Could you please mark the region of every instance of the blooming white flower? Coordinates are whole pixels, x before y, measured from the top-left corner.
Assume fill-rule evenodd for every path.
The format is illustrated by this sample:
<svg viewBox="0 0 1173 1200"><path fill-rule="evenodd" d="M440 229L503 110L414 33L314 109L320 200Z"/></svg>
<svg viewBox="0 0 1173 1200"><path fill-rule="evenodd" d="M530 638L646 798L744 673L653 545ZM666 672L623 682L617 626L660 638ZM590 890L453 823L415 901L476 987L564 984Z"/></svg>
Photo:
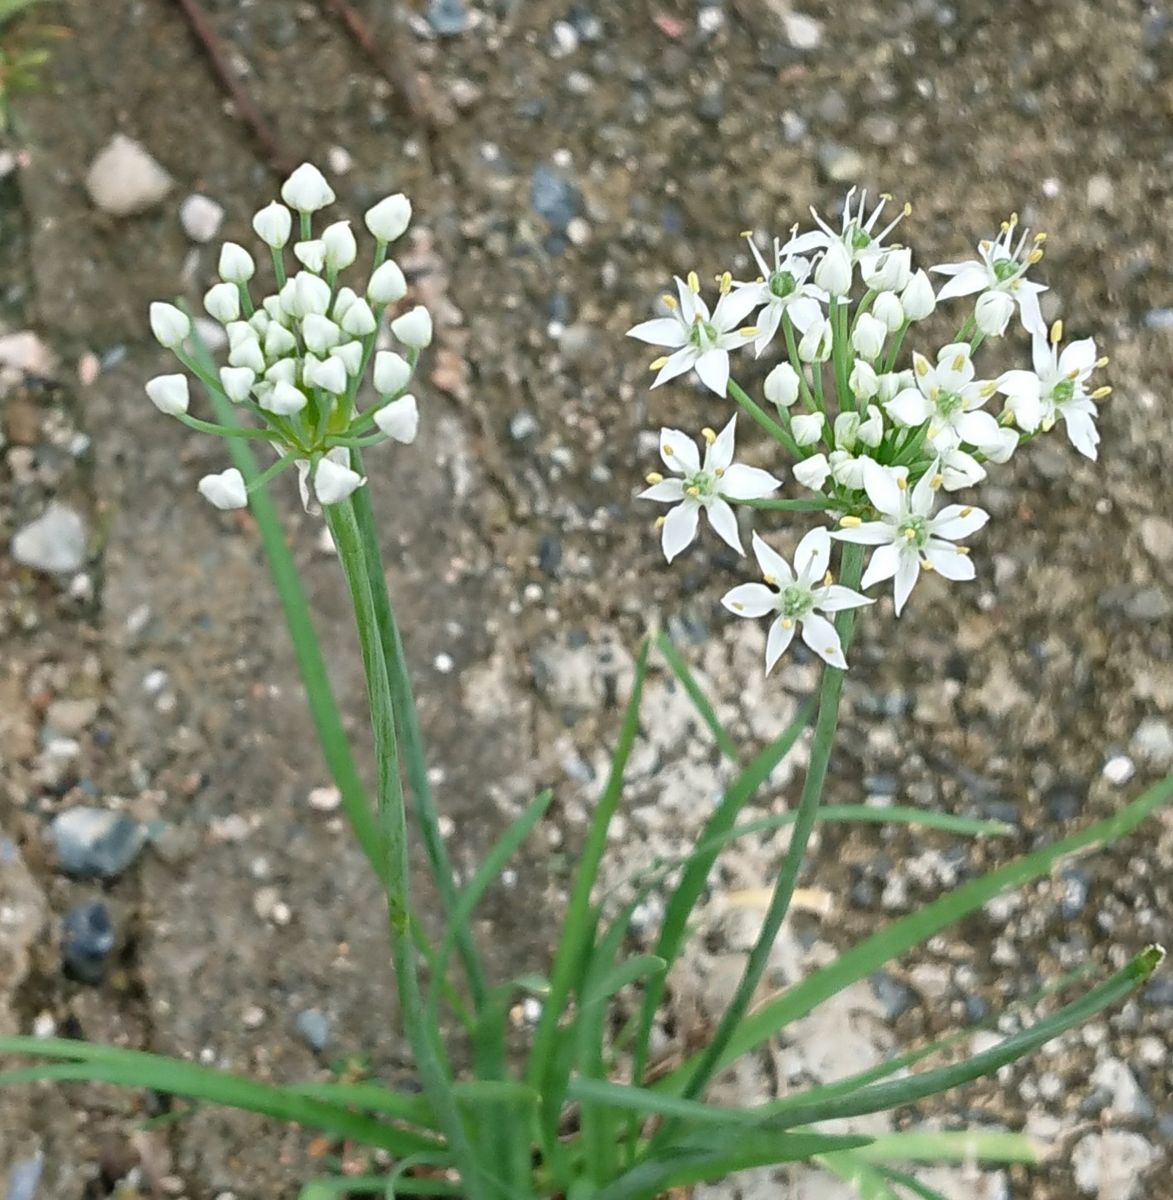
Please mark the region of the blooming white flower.
<svg viewBox="0 0 1173 1200"><path fill-rule="evenodd" d="M865 312L858 317L851 334L851 344L856 353L866 360L874 361L882 352L888 331L887 325L872 314Z"/></svg>
<svg viewBox="0 0 1173 1200"><path fill-rule="evenodd" d="M225 242L221 249L218 264L218 273L223 281L239 285L247 283L255 274L255 264L253 258L246 249L234 242Z"/></svg>
<svg viewBox="0 0 1173 1200"><path fill-rule="evenodd" d="M375 356L373 378L375 389L381 395L396 395L406 387L412 376L412 368L402 356L390 351L379 351Z"/></svg>
<svg viewBox="0 0 1173 1200"><path fill-rule="evenodd" d="M967 343L953 343L941 348L935 368L923 355L914 354L914 386L905 388L884 406L888 414L901 425L914 427L930 420L929 440L938 448L954 447L963 442L980 447L997 438L997 421L992 415L981 410L993 390L974 378L975 371Z"/></svg>
<svg viewBox="0 0 1173 1200"><path fill-rule="evenodd" d="M825 423L825 415L820 412L800 414L794 417L792 423L792 430L795 441L798 446L803 447L816 443L823 434Z"/></svg>
<svg viewBox="0 0 1173 1200"><path fill-rule="evenodd" d="M837 232L812 208L811 213L819 229L793 237L783 249L788 253L799 254L827 248L836 241L848 251L851 261L868 270L883 251L882 242L912 209L907 203L900 214L880 231L876 233L876 226L889 197L883 196L873 211L865 218L867 191L861 193L858 208L853 212L852 203L856 190L854 186L847 194L842 212L841 227Z"/></svg>
<svg viewBox="0 0 1173 1200"><path fill-rule="evenodd" d="M256 379L254 371L247 367L224 366L219 369L219 376L224 393L233 403L241 403L248 398Z"/></svg>
<svg viewBox="0 0 1173 1200"><path fill-rule="evenodd" d="M661 429L660 452L662 461L677 478L666 479L656 473L648 477L651 485L640 494L640 498L675 504L662 523L662 547L669 563L694 540L700 511L704 509L710 525L721 538L739 553L744 553L738 531L736 517L726 498L737 500L759 499L768 496L780 486L780 481L761 469L733 463L736 420L734 415L718 435L712 430L703 431L707 445L703 462L693 441L680 431L668 428Z"/></svg>
<svg viewBox="0 0 1173 1200"><path fill-rule="evenodd" d="M797 349L799 360L805 363L821 363L830 359L833 349L833 330L830 321L820 316L808 328L800 340Z"/></svg>
<svg viewBox="0 0 1173 1200"><path fill-rule="evenodd" d="M318 239L297 242L293 248L293 252L298 261L310 271L318 274L323 270L326 259L326 246L323 240Z"/></svg>
<svg viewBox="0 0 1173 1200"><path fill-rule="evenodd" d="M367 480L341 461L326 456L319 461L313 475L314 494L321 505L327 506L344 501Z"/></svg>
<svg viewBox="0 0 1173 1200"><path fill-rule="evenodd" d="M898 292L909 283L911 276L911 250L905 247L894 247L883 251L865 262L861 268L861 275L868 288L880 292Z"/></svg>
<svg viewBox="0 0 1173 1200"><path fill-rule="evenodd" d="M899 297L892 291L886 291L878 294L872 304L871 315L883 323L888 332L895 332L905 324L906 316Z"/></svg>
<svg viewBox="0 0 1173 1200"><path fill-rule="evenodd" d="M234 283L222 282L212 286L204 296L204 306L209 315L223 324L237 321L240 316L240 297L239 288Z"/></svg>
<svg viewBox="0 0 1173 1200"><path fill-rule="evenodd" d="M431 343L433 334L432 318L424 306L417 306L396 317L391 323L391 331L399 341L410 348L420 349L425 348Z"/></svg>
<svg viewBox="0 0 1173 1200"><path fill-rule="evenodd" d="M927 273L922 269L917 269L899 296L906 320L913 322L925 319L935 311L936 303L936 295Z"/></svg>
<svg viewBox="0 0 1173 1200"><path fill-rule="evenodd" d="M377 410L374 417L375 423L381 432L394 440L404 444L411 444L416 439L419 423L418 405L413 394L406 394Z"/></svg>
<svg viewBox="0 0 1173 1200"><path fill-rule="evenodd" d="M205 475L198 481L197 488L200 495L222 511L247 507L248 495L242 474L237 468L230 468L222 472Z"/></svg>
<svg viewBox="0 0 1173 1200"><path fill-rule="evenodd" d="M1093 460L1097 458L1100 437L1095 423L1098 411L1095 399L1110 394L1107 388L1087 393L1087 382L1094 369L1103 362L1097 359L1094 339L1088 338L1073 342L1060 351L1062 327L1057 321L1050 337L1035 335L1032 344L1033 371L1019 370L1006 371L997 381L997 389L1007 396L1007 406L1019 427L1029 433L1041 428L1045 431L1053 427L1057 419L1063 419L1069 440L1080 453Z"/></svg>
<svg viewBox="0 0 1173 1200"><path fill-rule="evenodd" d="M775 238L773 250L774 266L770 267L749 233L746 240L761 274L759 281L733 283L734 290L750 292L755 298L751 309L761 306L756 318L757 333L754 338L755 353L758 357L773 339L785 315L801 335L822 314L820 303L826 301L827 295L807 280L811 270L809 259L784 253L779 240Z"/></svg>
<svg viewBox="0 0 1173 1200"><path fill-rule="evenodd" d="M1043 285L1024 279L1029 267L1041 259L1044 253L1038 244L1042 235L1028 246L1029 230L1023 230L1016 244L1017 214L1008 221L1004 222L999 236L993 240L984 240L978 244L979 259L935 266L931 271L951 277L937 295L938 301L978 293L1000 292L1005 294L1017 305L1022 326L1030 333L1046 333L1037 296L1048 289Z"/></svg>
<svg viewBox="0 0 1173 1200"><path fill-rule="evenodd" d="M327 269L334 271L343 270L353 264L357 257L357 243L348 220L343 220L332 224L322 231L320 237L325 250L325 261Z"/></svg>
<svg viewBox="0 0 1173 1200"><path fill-rule="evenodd" d="M404 194L400 193L385 198L367 210L363 218L368 229L375 238L383 242L391 242L397 240L405 231L409 225L412 213L411 203Z"/></svg>
<svg viewBox="0 0 1173 1200"><path fill-rule="evenodd" d="M814 283L831 297L845 296L852 288L853 259L851 254L841 241L835 239L826 247L815 268Z"/></svg>
<svg viewBox="0 0 1173 1200"><path fill-rule="evenodd" d="M923 568L934 570L947 579L961 581L974 579L975 569L966 549L953 543L985 526L988 513L971 506L949 505L933 517L935 491L942 481L935 462L911 490L908 486L906 469L884 467L870 459L865 462L863 483L867 494L878 515L878 519L864 522L848 516L831 536L839 540L876 547L860 584L864 588L894 578L895 612L899 615Z"/></svg>
<svg viewBox="0 0 1173 1200"><path fill-rule="evenodd" d="M827 529L817 528L805 535L799 543L794 556L794 568L755 533L753 537L753 550L766 583L749 583L733 588L722 599L722 604L736 615L749 618L775 615L767 636L766 669L768 674L791 643L798 628L806 645L829 665L840 670L847 668L840 638L833 624L823 614L869 605L875 601L851 589L830 583L826 576L832 547Z"/></svg>
<svg viewBox="0 0 1173 1200"><path fill-rule="evenodd" d="M677 277L676 282L679 298L666 297L665 302L674 314L670 317L656 318L637 325L628 331L628 335L649 344L670 347L674 352L651 364L658 372L651 387L656 387L694 368L704 385L721 397L726 395L730 371L728 351L744 344L759 333L758 327L738 328L755 306L757 293L750 288L732 289L729 276L723 278L720 298L712 313L699 293L699 280L695 272L690 272L687 284Z"/></svg>
<svg viewBox="0 0 1173 1200"><path fill-rule="evenodd" d="M292 229L292 216L288 209L275 200L255 214L252 222L254 230L259 238L273 250L282 250L288 242Z"/></svg>
<svg viewBox="0 0 1173 1200"><path fill-rule="evenodd" d="M805 487L815 491L820 491L831 472L830 464L825 454L819 453L803 460L794 465L793 472L795 479Z"/></svg>
<svg viewBox="0 0 1173 1200"><path fill-rule="evenodd" d="M178 416L188 411L190 401L188 380L184 374L167 374L154 377L144 386L148 396L157 409L167 415Z"/></svg>
<svg viewBox="0 0 1173 1200"><path fill-rule="evenodd" d="M320 171L310 163L302 163L294 171L281 187L281 199L290 207L302 213L312 213L334 202L337 197Z"/></svg>
<svg viewBox="0 0 1173 1200"><path fill-rule="evenodd" d="M373 272L368 283L367 296L372 303L379 305L395 303L406 295L407 287L406 280L400 267L392 260L387 260Z"/></svg>
<svg viewBox="0 0 1173 1200"><path fill-rule="evenodd" d="M149 314L150 326L155 337L165 349L176 349L191 333L191 321L185 313L174 305L163 302L153 302L150 306Z"/></svg>
<svg viewBox="0 0 1173 1200"><path fill-rule="evenodd" d="M797 401L800 388L800 380L797 372L789 362L781 362L767 376L764 386L764 392L766 399L780 409L788 409Z"/></svg>

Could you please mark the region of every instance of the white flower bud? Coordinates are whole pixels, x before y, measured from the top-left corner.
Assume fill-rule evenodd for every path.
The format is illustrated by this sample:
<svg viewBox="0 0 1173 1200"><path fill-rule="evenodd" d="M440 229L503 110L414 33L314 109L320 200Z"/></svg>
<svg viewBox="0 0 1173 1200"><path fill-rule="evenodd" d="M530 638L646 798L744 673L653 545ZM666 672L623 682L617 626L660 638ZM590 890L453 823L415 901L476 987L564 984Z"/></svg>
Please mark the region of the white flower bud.
<svg viewBox="0 0 1173 1200"><path fill-rule="evenodd" d="M765 398L780 409L791 407L796 402L800 388L800 380L797 372L790 363L784 362L774 368L768 375L765 381L764 388Z"/></svg>
<svg viewBox="0 0 1173 1200"><path fill-rule="evenodd" d="M340 322L350 307L358 297L354 290L347 286L343 286L337 292L331 312L332 317L336 322Z"/></svg>
<svg viewBox="0 0 1173 1200"><path fill-rule="evenodd" d="M922 269L918 269L912 276L903 290L900 298L906 319L910 321L920 321L932 314L936 306L936 296L928 274Z"/></svg>
<svg viewBox="0 0 1173 1200"><path fill-rule="evenodd" d="M302 322L302 335L306 348L316 354L323 354L341 341L341 332L336 324L327 317L311 312Z"/></svg>
<svg viewBox="0 0 1173 1200"><path fill-rule="evenodd" d="M326 258L326 247L323 241L318 239L297 242L293 248L294 255L300 263L310 271L316 274L322 272Z"/></svg>
<svg viewBox="0 0 1173 1200"><path fill-rule="evenodd" d="M383 242L391 242L397 240L407 229L412 213L411 203L404 194L400 193L384 198L367 211L364 216L365 225L375 238Z"/></svg>
<svg viewBox="0 0 1173 1200"><path fill-rule="evenodd" d="M363 366L364 348L360 341L351 341L334 348L331 353L331 357L338 359L344 364L347 374L353 376L358 374Z"/></svg>
<svg viewBox="0 0 1173 1200"><path fill-rule="evenodd" d="M873 367L863 359L856 359L848 379L848 385L852 392L858 399L866 401L875 397L879 390L879 379Z"/></svg>
<svg viewBox="0 0 1173 1200"><path fill-rule="evenodd" d="M888 330L884 323L869 313L864 313L859 316L851 335L851 343L857 354L868 360L874 360L882 352Z"/></svg>
<svg viewBox="0 0 1173 1200"><path fill-rule="evenodd" d="M378 323L370 307L365 300L357 299L348 308L341 321L342 330L355 337L364 337L375 332Z"/></svg>
<svg viewBox="0 0 1173 1200"><path fill-rule="evenodd" d="M255 264L253 258L245 248L234 242L225 242L221 249L218 266L219 277L226 282L240 285L248 282L255 274Z"/></svg>
<svg viewBox="0 0 1173 1200"><path fill-rule="evenodd" d="M803 335L798 346L798 355L800 360L806 363L827 361L831 356L833 345L833 333L831 323L823 317L814 321Z"/></svg>
<svg viewBox="0 0 1173 1200"><path fill-rule="evenodd" d="M861 489L863 485L865 464L869 460L864 457L857 457L844 450L835 450L829 456L829 463L832 476L839 485L854 489Z"/></svg>
<svg viewBox="0 0 1173 1200"><path fill-rule="evenodd" d="M415 397L409 393L390 403L377 411L374 418L375 423L382 432L394 440L404 444L411 444L415 439L418 431L419 419L417 403Z"/></svg>
<svg viewBox="0 0 1173 1200"><path fill-rule="evenodd" d="M241 340L238 345L231 349L228 358L229 365L236 367L247 367L259 374L265 370L265 360L259 342L254 335L251 339Z"/></svg>
<svg viewBox="0 0 1173 1200"><path fill-rule="evenodd" d="M405 278L401 269L393 260L387 260L373 272L367 287L367 297L373 304L384 305L397 302L406 295L407 287Z"/></svg>
<svg viewBox="0 0 1173 1200"><path fill-rule="evenodd" d="M852 280L852 264L850 255L841 241L836 240L831 242L816 266L814 276L814 283L832 296L843 296L851 290Z"/></svg>
<svg viewBox="0 0 1173 1200"><path fill-rule="evenodd" d="M262 402L262 407L278 415L294 415L306 407L307 399L304 393L292 384L283 380L279 380L273 386L272 392Z"/></svg>
<svg viewBox="0 0 1173 1200"><path fill-rule="evenodd" d="M825 418L821 412L806 414L801 414L794 417L792 421L792 430L796 444L801 447L816 443L823 433Z"/></svg>
<svg viewBox="0 0 1173 1200"><path fill-rule="evenodd" d="M297 382L298 361L294 358L282 358L268 367L264 376L265 380L271 384L283 381L292 384ZM316 362L312 355L307 355L304 362Z"/></svg>
<svg viewBox="0 0 1173 1200"><path fill-rule="evenodd" d="M1012 428L1002 426L993 440L979 447L989 461L998 464L1007 463L1020 444L1019 434Z"/></svg>
<svg viewBox="0 0 1173 1200"><path fill-rule="evenodd" d="M877 376L878 390L875 397L883 404L888 403L906 388L915 387L915 377L912 371L906 370L887 373Z"/></svg>
<svg viewBox="0 0 1173 1200"><path fill-rule="evenodd" d="M380 351L375 356L373 378L375 389L381 395L394 395L402 391L408 384L412 376L412 369L408 362L398 354L390 351Z"/></svg>
<svg viewBox="0 0 1173 1200"><path fill-rule="evenodd" d="M426 308L417 305L391 322L392 333L405 345L414 348L425 348L431 343L433 331L431 318Z"/></svg>
<svg viewBox="0 0 1173 1200"><path fill-rule="evenodd" d="M247 324L257 333L258 337L263 338L272 322L270 315L262 308L256 310L248 319Z"/></svg>
<svg viewBox="0 0 1173 1200"><path fill-rule="evenodd" d="M329 458L324 458L319 461L314 476L314 492L321 505L329 505L341 502L347 498L365 482L364 478L348 467Z"/></svg>
<svg viewBox="0 0 1173 1200"><path fill-rule="evenodd" d="M344 394L348 387L348 374L345 361L333 353L328 358L318 363L313 371L313 376L311 381L308 366L306 370L306 380L334 395Z"/></svg>
<svg viewBox="0 0 1173 1200"><path fill-rule="evenodd" d="M248 398L257 377L251 368L226 366L219 369L219 376L222 388L226 396L234 403L241 403Z"/></svg>
<svg viewBox="0 0 1173 1200"><path fill-rule="evenodd" d="M884 427L882 411L876 405L868 405L866 412L866 419L861 422L857 430L857 439L863 445L873 449L879 446L883 439Z"/></svg>
<svg viewBox="0 0 1173 1200"><path fill-rule="evenodd" d="M253 228L259 238L273 250L282 250L288 242L292 229L292 216L288 209L275 201L256 213L253 218Z"/></svg>
<svg viewBox="0 0 1173 1200"><path fill-rule="evenodd" d="M197 487L199 494L220 510L229 510L247 507L248 495L242 474L235 468L230 468L220 473L206 475L199 480Z"/></svg>
<svg viewBox="0 0 1173 1200"><path fill-rule="evenodd" d="M150 305L149 316L151 329L155 337L164 348L173 349L179 346L191 331L191 321L184 312L172 304L161 302L154 302Z"/></svg>
<svg viewBox="0 0 1173 1200"><path fill-rule="evenodd" d="M325 248L326 265L329 270L336 271L342 270L351 265L357 258L357 243L348 221L344 220L329 225L321 234L321 240Z"/></svg>
<svg viewBox="0 0 1173 1200"><path fill-rule="evenodd" d="M320 171L312 164L304 163L295 169L282 186L281 193L282 200L293 209L303 213L312 213L335 201L335 194Z"/></svg>
<svg viewBox="0 0 1173 1200"><path fill-rule="evenodd" d="M203 303L206 311L216 320L224 324L237 321L240 316L240 298L237 286L231 283L223 282L213 285L205 295Z"/></svg>
<svg viewBox="0 0 1173 1200"><path fill-rule="evenodd" d="M871 308L871 314L883 323L889 333L893 333L902 327L905 322L905 314L899 298L893 291L885 291L876 296Z"/></svg>
<svg viewBox="0 0 1173 1200"><path fill-rule="evenodd" d="M798 482L809 489L817 491L821 489L830 473L830 468L827 458L824 454L820 453L793 465L793 475Z"/></svg>
<svg viewBox="0 0 1173 1200"><path fill-rule="evenodd" d="M307 271L301 271L294 278L294 306L296 310L291 315L303 318L312 314L323 315L328 311L331 299L331 289L324 279Z"/></svg>
<svg viewBox="0 0 1173 1200"><path fill-rule="evenodd" d="M282 288L279 294L265 297L262 303L262 308L270 320L287 327L293 318L284 306L286 298L293 304L294 287L291 279Z"/></svg>
<svg viewBox="0 0 1173 1200"><path fill-rule="evenodd" d="M991 337L999 337L1003 335L1015 307L1013 299L1004 291L987 291L980 296L976 302L974 316L977 327L985 335Z"/></svg>
<svg viewBox="0 0 1173 1200"><path fill-rule="evenodd" d="M845 450L854 450L856 444L858 429L862 419L860 414L853 412L842 412L836 416L833 426L833 442L837 448Z"/></svg>
<svg viewBox="0 0 1173 1200"><path fill-rule="evenodd" d="M145 384L146 393L158 410L167 415L177 416L187 412L190 400L188 380L184 374L168 374L154 377Z"/></svg>
<svg viewBox="0 0 1173 1200"><path fill-rule="evenodd" d="M258 333L251 323L247 321L236 320L228 323L225 328L229 348L233 349L245 342L258 340Z"/></svg>
<svg viewBox="0 0 1173 1200"><path fill-rule="evenodd" d="M297 347L296 339L290 331L272 321L264 334L264 352L267 359L277 359L294 352Z"/></svg>
<svg viewBox="0 0 1173 1200"><path fill-rule="evenodd" d="M861 266L861 274L868 287L877 291L899 291L907 285L911 276L911 251L907 248L892 248L884 251Z"/></svg>

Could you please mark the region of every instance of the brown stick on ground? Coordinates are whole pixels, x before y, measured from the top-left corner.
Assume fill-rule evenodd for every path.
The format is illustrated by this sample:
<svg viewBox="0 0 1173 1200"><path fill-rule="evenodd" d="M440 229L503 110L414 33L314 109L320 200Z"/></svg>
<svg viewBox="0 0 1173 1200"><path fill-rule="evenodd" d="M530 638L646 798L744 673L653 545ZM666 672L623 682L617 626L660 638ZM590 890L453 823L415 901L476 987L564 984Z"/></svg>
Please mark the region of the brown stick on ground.
<svg viewBox="0 0 1173 1200"><path fill-rule="evenodd" d="M214 72L231 98L238 117L249 129L263 150L273 170L279 174L287 174L294 168L293 160L283 149L273 129L268 123L246 87L231 69L222 40L213 27L206 12L198 0L176 0L198 41L208 57Z"/></svg>

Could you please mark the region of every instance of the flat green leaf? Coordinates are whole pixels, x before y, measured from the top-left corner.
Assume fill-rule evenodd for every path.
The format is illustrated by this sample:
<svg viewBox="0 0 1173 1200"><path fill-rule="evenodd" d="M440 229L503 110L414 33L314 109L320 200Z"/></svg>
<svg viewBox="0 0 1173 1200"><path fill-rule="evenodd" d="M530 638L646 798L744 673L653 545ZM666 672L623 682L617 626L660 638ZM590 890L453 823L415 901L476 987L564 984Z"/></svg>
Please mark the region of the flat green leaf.
<svg viewBox="0 0 1173 1200"><path fill-rule="evenodd" d="M710 731L718 748L725 757L735 764L739 762L738 748L734 740L725 729L710 702L678 649L665 632L661 630L656 637L656 645L672 672L685 690L698 714Z"/></svg>
<svg viewBox="0 0 1173 1200"><path fill-rule="evenodd" d="M860 1200L902 1200L901 1196L892 1188L881 1170L860 1159L856 1150L847 1150L820 1156L819 1165L853 1187Z"/></svg>
<svg viewBox="0 0 1173 1200"><path fill-rule="evenodd" d="M911 1130L876 1136L868 1147L853 1152L853 1157L871 1163L916 1162L925 1163L1037 1163L1040 1157L1037 1144L1025 1134L1008 1131L975 1129L958 1131Z"/></svg>

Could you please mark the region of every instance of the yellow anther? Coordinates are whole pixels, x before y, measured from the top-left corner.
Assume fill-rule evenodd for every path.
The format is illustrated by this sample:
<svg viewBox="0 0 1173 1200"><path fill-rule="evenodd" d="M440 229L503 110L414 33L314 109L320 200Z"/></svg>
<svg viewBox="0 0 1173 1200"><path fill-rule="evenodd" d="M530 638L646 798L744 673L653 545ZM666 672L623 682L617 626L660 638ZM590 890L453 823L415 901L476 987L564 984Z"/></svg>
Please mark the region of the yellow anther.
<svg viewBox="0 0 1173 1200"><path fill-rule="evenodd" d="M911 216L913 210L913 206L910 202L906 202L903 206L902 212L905 217Z"/></svg>
<svg viewBox="0 0 1173 1200"><path fill-rule="evenodd" d="M763 581L769 586L776 586L776 577L769 574L763 574Z"/></svg>
<svg viewBox="0 0 1173 1200"><path fill-rule="evenodd" d="M931 572L934 568L932 562L926 558L922 558L920 561L920 565L921 569L927 572Z"/></svg>
<svg viewBox="0 0 1173 1200"><path fill-rule="evenodd" d="M728 294L732 285L732 277L731 272L725 270L717 279L720 292L723 295Z"/></svg>
<svg viewBox="0 0 1173 1200"><path fill-rule="evenodd" d="M973 510L972 506L965 506L960 510L959 516L963 517L967 517L971 514Z"/></svg>
<svg viewBox="0 0 1173 1200"><path fill-rule="evenodd" d="M646 482L650 485L656 485L664 481L663 475L657 472L650 472L645 477Z"/></svg>
<svg viewBox="0 0 1173 1200"><path fill-rule="evenodd" d="M700 496L700 488L694 485L686 488L686 494L694 499Z"/></svg>
<svg viewBox="0 0 1173 1200"><path fill-rule="evenodd" d="M1053 322L1050 331L1050 340L1053 345L1057 345L1062 341L1063 329L1063 321L1060 319Z"/></svg>
<svg viewBox="0 0 1173 1200"><path fill-rule="evenodd" d="M907 490L908 485L906 477L901 476L897 478L897 485L899 489L903 491Z"/></svg>
<svg viewBox="0 0 1173 1200"><path fill-rule="evenodd" d="M915 540L916 536L915 530L908 529L904 531L902 536L909 542Z"/></svg>
<svg viewBox="0 0 1173 1200"><path fill-rule="evenodd" d="M670 457L674 455L674 448L669 444L663 446L661 451L663 455Z"/></svg>
<svg viewBox="0 0 1173 1200"><path fill-rule="evenodd" d="M918 356L915 360L915 371L917 375L924 376L927 374L930 368L928 362L922 356Z"/></svg>
<svg viewBox="0 0 1173 1200"><path fill-rule="evenodd" d="M958 354L954 359L951 365L954 371L960 371L964 366L967 360L967 356L963 354Z"/></svg>
<svg viewBox="0 0 1173 1200"><path fill-rule="evenodd" d="M1019 214L1016 212L1012 212L1009 221L1010 226L1013 227L1017 225L1019 220Z"/></svg>
<svg viewBox="0 0 1173 1200"><path fill-rule="evenodd" d="M660 516L655 519L654 524L654 528L658 530L662 529L666 522L666 517Z"/></svg>
<svg viewBox="0 0 1173 1200"><path fill-rule="evenodd" d="M883 201L888 202L892 200L894 196L890 193L884 192L879 194L879 199Z"/></svg>
<svg viewBox="0 0 1173 1200"><path fill-rule="evenodd" d="M955 548L958 554L965 556L969 555L971 552L971 548L967 546L956 546Z"/></svg>
<svg viewBox="0 0 1173 1200"><path fill-rule="evenodd" d="M979 242L979 250L986 251L990 250L992 243L988 239L984 239Z"/></svg>
<svg viewBox="0 0 1173 1200"><path fill-rule="evenodd" d="M723 477L725 473L726 468L717 468L714 472L714 476L719 479Z"/></svg>
<svg viewBox="0 0 1173 1200"><path fill-rule="evenodd" d="M824 586L832 586L834 579L833 574L829 569L825 574L823 581Z"/></svg>
<svg viewBox="0 0 1173 1200"><path fill-rule="evenodd" d="M1096 400L1103 399L1112 394L1112 387L1106 385L1097 389L1091 393L1091 397Z"/></svg>
<svg viewBox="0 0 1173 1200"><path fill-rule="evenodd" d="M1077 367L1068 372L1065 377L1067 380L1074 381L1078 379L1080 373Z"/></svg>
<svg viewBox="0 0 1173 1200"><path fill-rule="evenodd" d="M756 337L760 332L760 328L756 326L747 326L738 330L738 335L748 338Z"/></svg>
<svg viewBox="0 0 1173 1200"><path fill-rule="evenodd" d="M1103 369L1108 365L1110 360L1108 356L1105 355L1096 360L1094 366L1099 369Z"/></svg>
<svg viewBox="0 0 1173 1200"><path fill-rule="evenodd" d="M980 395L984 397L988 397L993 394L997 389L996 382L991 381L982 385L979 390Z"/></svg>
<svg viewBox="0 0 1173 1200"><path fill-rule="evenodd" d="M696 271L689 271L687 278L687 285L690 291L694 294L700 293L700 282Z"/></svg>
<svg viewBox="0 0 1173 1200"><path fill-rule="evenodd" d="M937 473L932 478L930 482L930 487L935 491L940 489L944 481L944 477L942 473Z"/></svg>
<svg viewBox="0 0 1173 1200"><path fill-rule="evenodd" d="M668 363L668 356L662 356L649 364L649 370L656 371L660 370Z"/></svg>
<svg viewBox="0 0 1173 1200"><path fill-rule="evenodd" d="M764 284L765 280L764 276L758 275L756 278L755 282L759 284Z"/></svg>
<svg viewBox="0 0 1173 1200"><path fill-rule="evenodd" d="M794 621L788 618L787 619L783 619L781 623L784 630L788 630L792 629L794 625Z"/></svg>
<svg viewBox="0 0 1173 1200"><path fill-rule="evenodd" d="M753 237L753 230L743 230L739 235L740 237L749 239Z"/></svg>
<svg viewBox="0 0 1173 1200"><path fill-rule="evenodd" d="M1003 233L1005 233L1009 231L1011 227L1009 221L1003 220L1000 225L1000 228Z"/></svg>
<svg viewBox="0 0 1173 1200"><path fill-rule="evenodd" d="M1040 231L1034 237L1034 241L1040 244L1046 241L1048 237L1048 233Z"/></svg>
<svg viewBox="0 0 1173 1200"><path fill-rule="evenodd" d="M849 528L858 528L862 523L861 519L856 516L845 516L840 519L840 527Z"/></svg>
<svg viewBox="0 0 1173 1200"><path fill-rule="evenodd" d="M702 429L701 434L705 441L711 446L717 439L717 433L710 427L706 427Z"/></svg>
<svg viewBox="0 0 1173 1200"><path fill-rule="evenodd" d="M738 602L734 602L732 606L735 611L740 612L744 611L744 604Z"/></svg>
<svg viewBox="0 0 1173 1200"><path fill-rule="evenodd" d="M1027 255L1026 261L1030 264L1036 264L1044 258L1044 251L1040 248L1036 248Z"/></svg>
<svg viewBox="0 0 1173 1200"><path fill-rule="evenodd" d="M661 296L661 301L665 307L672 311L678 310L678 302L675 297L667 293L666 293Z"/></svg>

